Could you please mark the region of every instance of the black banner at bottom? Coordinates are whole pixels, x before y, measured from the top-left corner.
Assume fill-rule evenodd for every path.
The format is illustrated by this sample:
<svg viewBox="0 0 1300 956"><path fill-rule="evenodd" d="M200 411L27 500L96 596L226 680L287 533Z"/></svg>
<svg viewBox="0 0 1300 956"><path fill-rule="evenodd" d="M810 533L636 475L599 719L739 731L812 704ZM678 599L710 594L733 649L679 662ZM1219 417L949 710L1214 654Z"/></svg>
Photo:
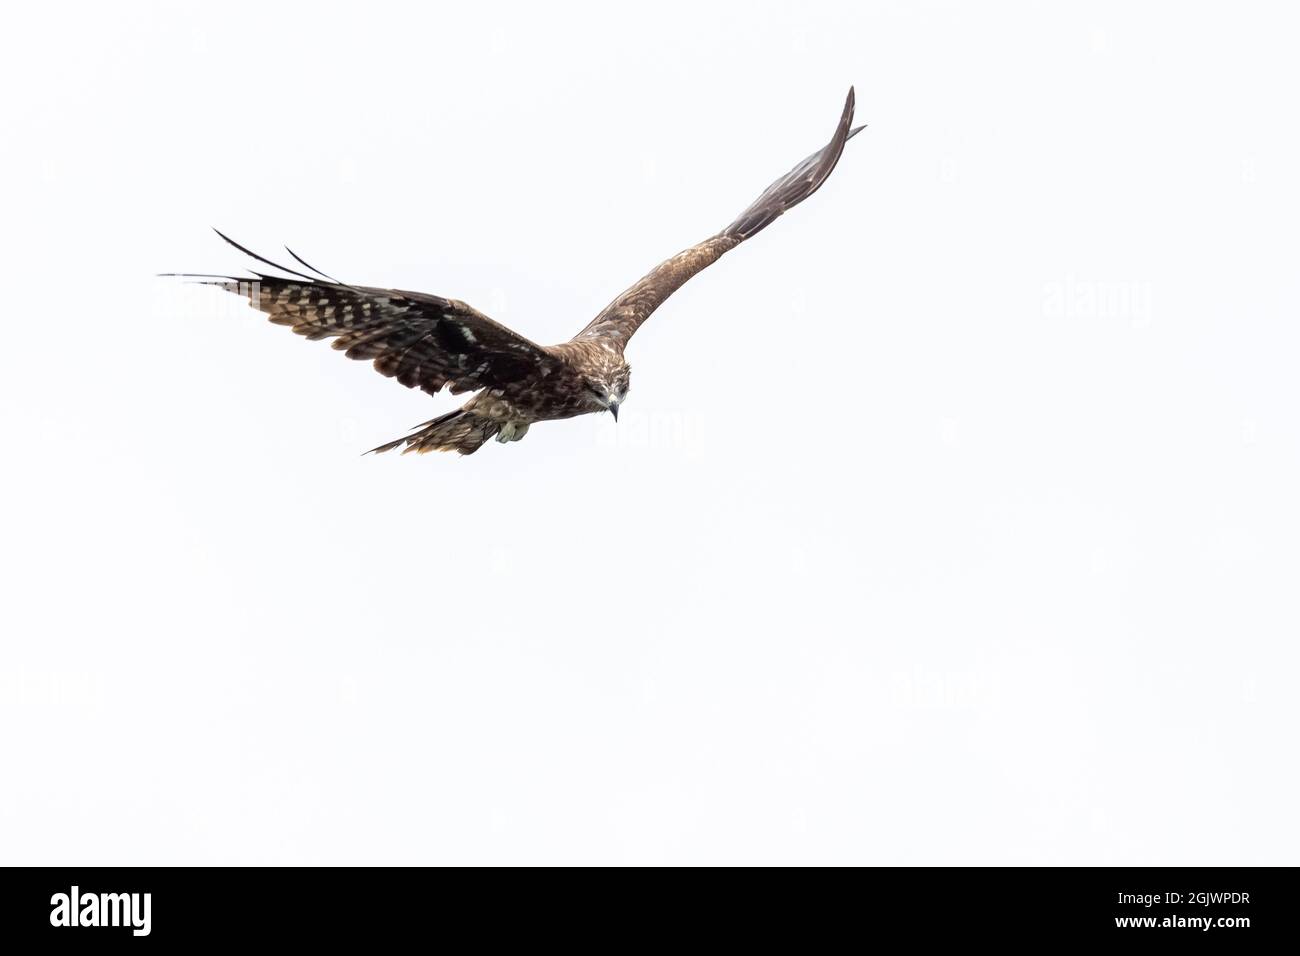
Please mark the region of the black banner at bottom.
<svg viewBox="0 0 1300 956"><path fill-rule="evenodd" d="M1254 943L1285 944L1292 939L1291 869L1179 868L830 869L812 872L754 870L605 876L591 889L581 872L542 878L535 871L495 877L437 869L123 868L17 868L0 871L0 940L41 945L75 942L79 947L228 944L250 941L374 945L453 942L504 943L518 936L535 944L588 942L600 945L764 942L806 946L841 941L949 942L1132 943L1137 946L1204 944L1235 948Z"/></svg>

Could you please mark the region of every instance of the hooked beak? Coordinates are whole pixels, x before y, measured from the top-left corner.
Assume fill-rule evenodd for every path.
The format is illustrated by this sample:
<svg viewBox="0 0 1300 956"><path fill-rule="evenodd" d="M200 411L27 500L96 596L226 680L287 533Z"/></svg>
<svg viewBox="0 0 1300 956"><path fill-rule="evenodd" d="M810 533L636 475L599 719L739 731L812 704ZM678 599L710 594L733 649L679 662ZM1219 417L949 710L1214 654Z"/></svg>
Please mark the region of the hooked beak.
<svg viewBox="0 0 1300 956"><path fill-rule="evenodd" d="M607 406L616 423L618 421L618 415L619 403L611 401Z"/></svg>

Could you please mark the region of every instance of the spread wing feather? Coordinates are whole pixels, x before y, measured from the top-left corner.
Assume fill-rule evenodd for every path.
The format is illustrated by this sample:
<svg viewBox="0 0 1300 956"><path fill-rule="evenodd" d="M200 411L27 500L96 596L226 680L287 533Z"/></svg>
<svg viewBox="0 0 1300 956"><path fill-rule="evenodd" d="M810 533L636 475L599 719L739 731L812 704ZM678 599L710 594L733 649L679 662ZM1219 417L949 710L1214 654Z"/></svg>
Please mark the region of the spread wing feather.
<svg viewBox="0 0 1300 956"><path fill-rule="evenodd" d="M404 385L435 394L445 387L455 393L487 388L502 388L528 377L549 374L558 364L553 354L460 301L427 294L318 281L296 272L293 279L255 273L258 278L208 277L206 282L243 296L274 323L284 325L311 340L333 338L333 347L358 360L372 360L376 369Z"/></svg>
<svg viewBox="0 0 1300 956"><path fill-rule="evenodd" d="M667 298L689 279L728 251L759 232L782 214L814 193L829 177L842 153L845 143L863 127L852 128L855 96L851 87L835 134L827 145L806 158L765 190L734 222L721 232L666 260L608 305L576 338L605 338L614 342L621 350L640 326Z"/></svg>

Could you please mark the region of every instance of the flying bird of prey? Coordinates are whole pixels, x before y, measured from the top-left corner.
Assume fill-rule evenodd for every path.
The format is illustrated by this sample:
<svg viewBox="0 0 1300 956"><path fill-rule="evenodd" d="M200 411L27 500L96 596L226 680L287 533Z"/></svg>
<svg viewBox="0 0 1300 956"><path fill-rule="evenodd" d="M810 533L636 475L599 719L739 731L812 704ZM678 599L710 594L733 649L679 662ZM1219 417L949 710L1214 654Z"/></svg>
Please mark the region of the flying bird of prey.
<svg viewBox="0 0 1300 956"><path fill-rule="evenodd" d="M276 264L221 235L243 253L289 277L248 270L257 278L251 280L228 276L189 276L246 297L253 307L308 339L334 338L333 345L351 358L372 360L377 371L434 395L445 387L452 393L476 392L461 408L426 422L411 434L371 450L379 453L405 445L404 452L453 451L471 455L492 437L503 443L522 439L533 423L607 411L615 418L628 393L630 369L623 355L630 338L647 318L687 280L815 192L831 174L847 141L863 127L852 128L854 93L851 88L831 141L772 184L737 219L720 232L664 261L614 300L568 343L541 347L461 301L422 293L356 286L333 280L287 249L297 263L320 278Z"/></svg>

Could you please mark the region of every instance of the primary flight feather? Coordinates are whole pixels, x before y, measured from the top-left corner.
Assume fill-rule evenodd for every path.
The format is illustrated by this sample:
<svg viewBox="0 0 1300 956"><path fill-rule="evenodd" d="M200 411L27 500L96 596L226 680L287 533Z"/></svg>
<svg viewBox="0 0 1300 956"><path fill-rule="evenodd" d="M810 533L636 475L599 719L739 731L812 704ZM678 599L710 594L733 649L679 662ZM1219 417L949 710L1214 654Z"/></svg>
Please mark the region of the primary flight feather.
<svg viewBox="0 0 1300 956"><path fill-rule="evenodd" d="M446 387L451 393L476 392L460 409L433 419L408 435L371 450L381 453L405 445L404 452L455 451L470 455L491 438L504 442L521 440L533 423L607 411L615 417L628 392L630 371L623 354L635 330L684 282L815 192L831 174L847 141L863 127L852 128L854 93L851 88L832 140L771 185L737 219L719 233L669 258L616 298L570 341L554 346L540 346L458 300L428 294L348 285L331 279L287 249L292 257L316 277L272 262L221 235L245 254L287 276L253 271L254 279L219 276L196 277L247 298L252 306L309 339L334 338L333 346L352 358L372 360L377 371L434 395Z"/></svg>

